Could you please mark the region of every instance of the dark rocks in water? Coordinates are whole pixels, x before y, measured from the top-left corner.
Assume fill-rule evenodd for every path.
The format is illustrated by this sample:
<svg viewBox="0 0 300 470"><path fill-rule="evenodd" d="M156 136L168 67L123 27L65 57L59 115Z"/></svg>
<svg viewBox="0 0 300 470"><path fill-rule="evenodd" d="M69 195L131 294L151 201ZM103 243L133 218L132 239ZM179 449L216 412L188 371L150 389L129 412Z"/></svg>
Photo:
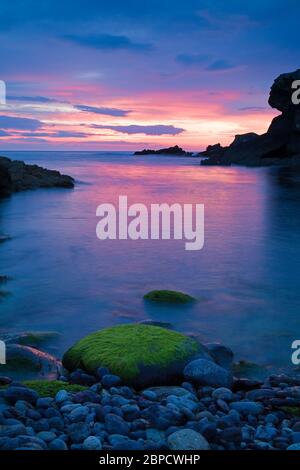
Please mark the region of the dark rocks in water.
<svg viewBox="0 0 300 470"><path fill-rule="evenodd" d="M180 304L186 304L192 302L194 302L196 299L189 295L185 293L179 291L165 290L153 290L144 295L143 299L159 303Z"/></svg>
<svg viewBox="0 0 300 470"><path fill-rule="evenodd" d="M2 333L1 338L7 344L17 344L25 346L30 346L34 348L38 348L40 346L50 342L58 338L61 335L57 332L53 331L23 331L25 332L7 333ZM0 277L0 283L1 281L1 275Z"/></svg>
<svg viewBox="0 0 300 470"><path fill-rule="evenodd" d="M134 155L165 155L186 156L192 156L192 152L187 152L177 145L175 145L175 146L167 148L163 148L158 150L146 149L139 151L134 152Z"/></svg>
<svg viewBox="0 0 300 470"><path fill-rule="evenodd" d="M201 165L226 165L237 164L251 166L285 165L292 166L300 165L300 107L292 102L292 96L295 91L292 87L293 82L300 79L300 69L293 72L280 75L274 82L271 89L268 103L271 107L280 110L281 114L273 119L266 134L259 135L252 133L236 136L233 142L227 147L223 147L219 144L208 146L206 150L201 155L208 158L201 161Z"/></svg>
<svg viewBox="0 0 300 470"><path fill-rule="evenodd" d="M39 166L26 164L21 161L15 161L5 157L0 157L0 197L8 196L14 192L31 189L42 188L74 188L74 180L70 176L64 175L57 171L45 169Z"/></svg>

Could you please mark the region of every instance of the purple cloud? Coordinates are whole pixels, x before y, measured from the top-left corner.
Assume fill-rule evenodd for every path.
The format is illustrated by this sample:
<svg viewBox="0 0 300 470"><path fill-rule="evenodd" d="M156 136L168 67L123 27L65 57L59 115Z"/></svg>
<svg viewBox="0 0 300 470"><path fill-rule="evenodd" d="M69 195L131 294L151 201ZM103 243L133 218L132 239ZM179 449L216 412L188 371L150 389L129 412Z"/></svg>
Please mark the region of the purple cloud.
<svg viewBox="0 0 300 470"><path fill-rule="evenodd" d="M74 105L75 108L81 111L83 111L91 113L99 114L103 115L116 116L120 117L128 115L131 111L129 110L124 110L116 108L100 107L91 106L85 105Z"/></svg>
<svg viewBox="0 0 300 470"><path fill-rule="evenodd" d="M119 125L100 125L94 124L92 127L96 129L107 129L116 131L121 133L130 134L137 134L156 135L160 136L161 135L176 135L181 133L185 131L185 129L176 127L172 125L123 125L125 126Z"/></svg>
<svg viewBox="0 0 300 470"><path fill-rule="evenodd" d="M28 118L22 118L2 115L0 117L0 129L6 129L25 130L34 131L39 129L43 126L42 122L36 119Z"/></svg>

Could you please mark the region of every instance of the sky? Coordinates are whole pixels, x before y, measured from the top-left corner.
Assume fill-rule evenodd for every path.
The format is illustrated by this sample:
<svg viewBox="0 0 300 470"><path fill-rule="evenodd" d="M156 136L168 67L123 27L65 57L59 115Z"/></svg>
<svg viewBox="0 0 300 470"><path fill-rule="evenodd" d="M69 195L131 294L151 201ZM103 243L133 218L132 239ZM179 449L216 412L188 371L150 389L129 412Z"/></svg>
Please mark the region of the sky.
<svg viewBox="0 0 300 470"><path fill-rule="evenodd" d="M266 131L271 120L278 112L267 105L270 85L279 74L300 68L298 37L300 8L299 0L251 0L143 0L58 0L0 0L0 79L6 83L6 104L0 105L0 150L131 150L179 145L189 150L198 151L213 143L229 144L235 135L253 131L261 134Z"/></svg>

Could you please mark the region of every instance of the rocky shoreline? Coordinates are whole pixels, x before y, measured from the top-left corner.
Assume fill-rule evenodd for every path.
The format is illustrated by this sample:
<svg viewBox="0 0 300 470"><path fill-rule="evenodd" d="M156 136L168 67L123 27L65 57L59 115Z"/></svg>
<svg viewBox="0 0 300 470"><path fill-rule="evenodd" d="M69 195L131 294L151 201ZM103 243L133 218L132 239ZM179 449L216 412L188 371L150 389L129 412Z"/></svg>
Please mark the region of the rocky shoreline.
<svg viewBox="0 0 300 470"><path fill-rule="evenodd" d="M234 377L232 370L233 354L229 348L215 344L201 346L183 367L181 381L167 384L151 386L136 388L106 366L95 367L100 360L96 345L94 352L94 373L78 367L73 371L62 369L58 381L45 381L17 382L5 376L0 379L0 450L173 450L300 450L300 376L272 375L262 381ZM78 342L66 354L70 356L70 351L75 351L82 365L86 364L79 347L82 342ZM144 325L145 331L154 332L153 328L166 332L163 328ZM125 370L129 352L125 350L121 353L125 360L122 365ZM103 337L99 346L104 347ZM148 374L144 369L138 372ZM103 331L119 329L115 327ZM154 350L156 341L152 339ZM163 367L160 360L159 367Z"/></svg>
<svg viewBox="0 0 300 470"><path fill-rule="evenodd" d="M241 135L237 135L232 143L227 147L223 147L219 144L208 146L206 150L200 155L208 158L201 160L201 165L216 165L227 166L233 164L251 166L270 166L274 165L285 166L300 166L300 120L299 105L293 103L292 96L295 90L292 86L292 83L300 79L300 69L293 72L280 75L274 82L271 88L268 102L271 107L281 112L281 114L273 119L266 133L261 135L252 132Z"/></svg>
<svg viewBox="0 0 300 470"><path fill-rule="evenodd" d="M36 165L32 165L26 164L22 161L12 160L6 157L0 157L0 197L5 197L10 195L15 192L32 189L43 188L74 188L74 182L73 178L67 175L64 175L55 170L49 170Z"/></svg>

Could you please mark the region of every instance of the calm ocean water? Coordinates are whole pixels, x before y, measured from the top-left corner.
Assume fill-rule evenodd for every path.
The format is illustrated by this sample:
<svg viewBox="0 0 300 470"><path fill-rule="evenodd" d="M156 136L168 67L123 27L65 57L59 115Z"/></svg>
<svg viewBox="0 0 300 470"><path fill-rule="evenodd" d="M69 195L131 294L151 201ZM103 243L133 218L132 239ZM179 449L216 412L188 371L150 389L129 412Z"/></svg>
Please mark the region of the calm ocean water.
<svg viewBox="0 0 300 470"><path fill-rule="evenodd" d="M134 157L128 153L90 152L2 152L8 156L60 170L75 177L77 182L74 190L43 190L23 192L0 202L0 233L9 233L13 239L0 246L1 273L13 277L6 287L12 294L0 303L0 329L5 331L38 330L55 330L62 334L56 345L58 355L76 340L93 331L111 325L148 319L171 322L178 331L197 334L205 341L218 341L232 347L238 359L245 359L270 366L285 368L290 365L291 341L300 338L300 242L300 178L288 169L262 169L199 167L198 158ZM128 195L129 203L205 203L205 245L202 251L185 251L183 241L99 241L96 237L96 207L102 202L116 202L120 194ZM172 308L145 304L142 297L147 291L159 288L181 290L204 299L193 306Z"/></svg>

